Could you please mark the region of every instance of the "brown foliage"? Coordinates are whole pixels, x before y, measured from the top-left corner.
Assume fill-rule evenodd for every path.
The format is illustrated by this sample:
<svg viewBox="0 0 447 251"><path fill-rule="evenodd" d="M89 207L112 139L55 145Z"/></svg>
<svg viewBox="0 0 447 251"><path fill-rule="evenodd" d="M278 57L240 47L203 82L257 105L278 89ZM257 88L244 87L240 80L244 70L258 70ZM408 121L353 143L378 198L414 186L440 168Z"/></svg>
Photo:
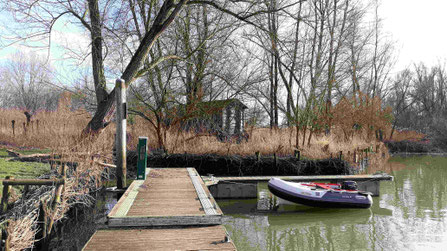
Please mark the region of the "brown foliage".
<svg viewBox="0 0 447 251"><path fill-rule="evenodd" d="M250 127L248 131L250 135L250 139L239 144L232 142L221 142L214 136L203 132L198 134L181 130L178 122L166 126L162 123L156 126L144 119L137 116L128 126L128 149L135 149L138 142L138 136L147 136L150 150L159 148L159 134L162 133L164 147L170 153L180 153L205 154L209 153L225 155L252 155L258 151L264 155L271 155L275 153L279 155L292 155L296 149L295 138L298 136L303 139L304 130L297 131L295 127L274 129ZM310 158L327 158L342 151L346 154L355 150L369 147L373 144L383 144L376 141L374 131L380 129L385 130L389 125L389 109L382 109L380 99L361 94L355 98L341 100L332 110L332 118L323 112L318 112L314 119L315 128L309 128L314 137L306 138L308 142L305 147L300 147L301 155ZM86 111L80 110L73 111L60 105L58 110L53 112L38 112L26 133L19 125L27 119L20 110L6 110L0 109L0 137L4 143L11 144L22 147L50 148L63 153L72 153L80 143L78 141L80 133L90 119L90 115ZM105 155L111 155L115 138L115 126L112 122L95 140L96 149ZM332 127L330 135L324 135L323 126L331 118ZM16 134L12 135L11 120L16 120ZM37 128L36 120L40 120ZM153 115L147 114L153 119ZM355 127L356 123L360 127Z"/></svg>
<svg viewBox="0 0 447 251"><path fill-rule="evenodd" d="M391 107L383 108L381 100L377 97L372 98L365 94L358 92L358 94L351 98L344 98L333 108L333 126L342 130L345 140L353 139L354 135L361 136L366 134L367 139L371 139L375 134L376 131L380 130L384 132L389 130L391 123Z"/></svg>

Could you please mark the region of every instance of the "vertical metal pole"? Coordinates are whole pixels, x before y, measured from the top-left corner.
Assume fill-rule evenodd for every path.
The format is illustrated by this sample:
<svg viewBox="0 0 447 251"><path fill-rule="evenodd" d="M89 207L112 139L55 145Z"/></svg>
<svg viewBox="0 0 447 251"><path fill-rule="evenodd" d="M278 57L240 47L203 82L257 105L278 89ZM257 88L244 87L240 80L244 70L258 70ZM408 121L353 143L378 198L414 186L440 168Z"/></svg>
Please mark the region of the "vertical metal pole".
<svg viewBox="0 0 447 251"><path fill-rule="evenodd" d="M146 176L147 158L147 144L148 138L146 137L139 137L138 150L137 172L137 180L145 180Z"/></svg>
<svg viewBox="0 0 447 251"><path fill-rule="evenodd" d="M116 144L117 156L117 189L124 189L126 186L126 173L127 165L126 160L127 156L126 151L127 140L126 133L126 121L127 115L126 92L126 88L125 81L121 79L117 79L116 82L116 119L116 134L117 140Z"/></svg>

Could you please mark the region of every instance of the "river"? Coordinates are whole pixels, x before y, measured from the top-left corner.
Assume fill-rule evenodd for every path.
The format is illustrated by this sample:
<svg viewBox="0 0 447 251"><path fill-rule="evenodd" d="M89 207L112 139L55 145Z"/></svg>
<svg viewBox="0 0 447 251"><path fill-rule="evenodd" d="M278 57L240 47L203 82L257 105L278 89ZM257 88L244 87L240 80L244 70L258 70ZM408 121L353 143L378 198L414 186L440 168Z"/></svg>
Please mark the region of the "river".
<svg viewBox="0 0 447 251"><path fill-rule="evenodd" d="M373 206L369 209L327 209L315 208L294 204L285 204L279 201L268 192L266 184L258 184L259 200L220 200L219 205L226 216L225 221L225 226L237 248L244 251L255 250L447 250L447 157L439 157L421 156L418 157L393 157L382 170L394 176L394 181L382 181L380 189L381 197L374 197Z"/></svg>

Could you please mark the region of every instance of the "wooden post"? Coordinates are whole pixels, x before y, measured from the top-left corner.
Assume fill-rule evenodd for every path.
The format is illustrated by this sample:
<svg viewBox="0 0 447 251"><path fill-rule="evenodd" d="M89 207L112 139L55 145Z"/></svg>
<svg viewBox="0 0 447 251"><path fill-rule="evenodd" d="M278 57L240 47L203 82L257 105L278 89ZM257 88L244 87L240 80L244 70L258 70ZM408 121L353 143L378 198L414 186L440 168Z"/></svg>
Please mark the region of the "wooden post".
<svg viewBox="0 0 447 251"><path fill-rule="evenodd" d="M15 120L13 120L11 121L12 125L13 135L15 135Z"/></svg>
<svg viewBox="0 0 447 251"><path fill-rule="evenodd" d="M4 183L6 182L3 182L3 187L1 203L0 214L1 215L5 214L7 211L9 197L10 193L11 185L7 184ZM4 180L9 180L14 178L10 176L6 176Z"/></svg>
<svg viewBox="0 0 447 251"><path fill-rule="evenodd" d="M294 153L295 158L299 161L300 161L300 151L299 150L295 150Z"/></svg>
<svg viewBox="0 0 447 251"><path fill-rule="evenodd" d="M339 159L342 160L342 158L343 152L341 150L339 153Z"/></svg>
<svg viewBox="0 0 447 251"><path fill-rule="evenodd" d="M29 185L25 185L24 188L23 193L21 194L26 195L29 191Z"/></svg>
<svg viewBox="0 0 447 251"><path fill-rule="evenodd" d="M7 211L8 207L8 203L10 192L11 186L6 184L3 184L3 190L1 202L0 215L4 215ZM7 225L5 226L3 226L1 230L1 237L0 246L3 247L3 250L9 250L9 245L7 242L7 231L6 229ZM4 178L7 180L12 179L11 175Z"/></svg>
<svg viewBox="0 0 447 251"><path fill-rule="evenodd" d="M9 224L9 220L6 220L1 227L1 241L0 250L6 251L10 251L10 244L8 239L7 228Z"/></svg>
<svg viewBox="0 0 447 251"><path fill-rule="evenodd" d="M145 180L146 176L147 160L147 144L148 138L146 137L139 137L138 150L137 148L138 153L137 170L137 180Z"/></svg>
<svg viewBox="0 0 447 251"><path fill-rule="evenodd" d="M45 204L46 204L44 199L41 199L40 202L39 206L38 221L37 223L39 227L38 228L36 235L36 239L37 241L35 245L36 246L36 250L42 250L45 246L46 238L47 234L47 219L45 209Z"/></svg>
<svg viewBox="0 0 447 251"><path fill-rule="evenodd" d="M54 216L56 213L57 206L61 201L61 196L63 191L64 185L65 184L58 184L55 189L54 193L54 197L51 204L51 212L53 215ZM48 226L46 230L46 237L49 237L51 233L54 222L54 217L51 217L50 216ZM62 171L64 169L63 167L66 165L62 165ZM47 242L49 242L49 240L44 241Z"/></svg>
<svg viewBox="0 0 447 251"><path fill-rule="evenodd" d="M63 178L65 183L67 169L67 165L66 163L62 163L60 169L61 167L60 172L61 177L62 175L62 180Z"/></svg>
<svg viewBox="0 0 447 251"><path fill-rule="evenodd" d="M260 153L258 150L257 152L255 152L256 159L259 163L260 159Z"/></svg>
<svg viewBox="0 0 447 251"><path fill-rule="evenodd" d="M121 79L117 79L116 82L116 121L116 133L117 141L116 139L117 161L117 167L116 171L117 181L117 189L124 189L126 186L126 174L127 164L126 160L127 156L126 149L127 142L126 131L126 119L127 115L126 92L126 88L125 81Z"/></svg>

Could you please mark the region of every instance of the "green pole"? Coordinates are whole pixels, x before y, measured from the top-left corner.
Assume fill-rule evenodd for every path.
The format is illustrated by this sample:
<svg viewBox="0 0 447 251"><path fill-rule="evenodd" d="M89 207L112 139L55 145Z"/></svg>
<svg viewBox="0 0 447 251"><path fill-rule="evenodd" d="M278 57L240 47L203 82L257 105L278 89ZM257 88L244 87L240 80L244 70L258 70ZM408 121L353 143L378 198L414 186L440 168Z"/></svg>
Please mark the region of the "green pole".
<svg viewBox="0 0 447 251"><path fill-rule="evenodd" d="M138 150L137 172L137 180L145 180L146 176L147 158L147 144L148 138L146 137L139 137Z"/></svg>

